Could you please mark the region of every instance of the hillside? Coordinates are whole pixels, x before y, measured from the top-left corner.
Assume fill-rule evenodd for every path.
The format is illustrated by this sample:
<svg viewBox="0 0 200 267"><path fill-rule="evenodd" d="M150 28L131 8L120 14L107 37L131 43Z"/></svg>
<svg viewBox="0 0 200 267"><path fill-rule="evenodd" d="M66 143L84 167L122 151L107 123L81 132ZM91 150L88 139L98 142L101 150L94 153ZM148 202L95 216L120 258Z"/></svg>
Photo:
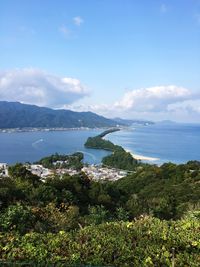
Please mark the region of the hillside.
<svg viewBox="0 0 200 267"><path fill-rule="evenodd" d="M108 119L104 117L91 112L76 112L68 110L55 110L48 108L44 107L40 107L33 105L22 104L18 102L12 102L0 101L0 129L11 128L38 127L45 128L53 128L60 127L67 128L90 127L88 128L103 127L112 127L117 125L115 124L119 124L113 120Z"/></svg>
<svg viewBox="0 0 200 267"><path fill-rule="evenodd" d="M105 266L126 267L137 266L146 267L150 266L167 267L199 266L200 258L200 213L199 209L200 205L199 199L200 193L200 162L191 161L186 164L176 165L168 162L159 167L146 164L135 169L131 174L117 181L95 181L89 178L83 172L72 176L66 174L61 176L56 175L43 180L29 171L20 163L9 167L9 177L0 177L0 198L1 202L0 219L0 266ZM55 159L55 155L44 160L48 163Z"/></svg>

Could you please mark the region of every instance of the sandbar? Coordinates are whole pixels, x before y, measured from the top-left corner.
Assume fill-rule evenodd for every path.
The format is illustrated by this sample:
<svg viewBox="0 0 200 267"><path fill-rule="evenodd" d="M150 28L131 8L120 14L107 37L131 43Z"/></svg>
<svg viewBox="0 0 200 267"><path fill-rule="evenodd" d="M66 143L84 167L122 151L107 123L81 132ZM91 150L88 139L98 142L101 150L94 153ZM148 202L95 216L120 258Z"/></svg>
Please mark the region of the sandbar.
<svg viewBox="0 0 200 267"><path fill-rule="evenodd" d="M156 161L160 159L158 158L145 156L133 153L132 151L126 149L126 151L130 153L134 158L138 160L151 161Z"/></svg>

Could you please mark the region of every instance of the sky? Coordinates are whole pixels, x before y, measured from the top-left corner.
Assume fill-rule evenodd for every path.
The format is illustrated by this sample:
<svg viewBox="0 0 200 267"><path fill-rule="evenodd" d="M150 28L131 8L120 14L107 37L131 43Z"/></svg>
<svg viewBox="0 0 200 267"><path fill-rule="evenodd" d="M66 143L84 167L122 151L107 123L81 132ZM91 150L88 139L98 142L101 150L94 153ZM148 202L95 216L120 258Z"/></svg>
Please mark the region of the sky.
<svg viewBox="0 0 200 267"><path fill-rule="evenodd" d="M184 122L200 122L200 0L79 0L0 0L0 100L14 101L56 108L64 108L79 111L92 111L110 118L119 117L131 119L172 120Z"/></svg>

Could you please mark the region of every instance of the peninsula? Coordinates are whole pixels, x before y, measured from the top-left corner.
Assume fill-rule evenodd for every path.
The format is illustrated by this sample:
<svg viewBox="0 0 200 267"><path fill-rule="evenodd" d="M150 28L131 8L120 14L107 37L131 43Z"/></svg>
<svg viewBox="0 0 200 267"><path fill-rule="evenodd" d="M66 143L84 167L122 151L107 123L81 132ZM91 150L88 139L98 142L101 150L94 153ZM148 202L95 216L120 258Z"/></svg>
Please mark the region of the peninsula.
<svg viewBox="0 0 200 267"><path fill-rule="evenodd" d="M112 154L105 157L102 160L103 165L111 167L120 169L133 171L139 164L141 164L138 160L133 157L130 152L127 151L122 147L114 144L108 140L102 139L108 134L120 130L120 128L112 128L108 130L107 130L96 136L88 138L85 144L85 147L90 148L107 150L112 152Z"/></svg>

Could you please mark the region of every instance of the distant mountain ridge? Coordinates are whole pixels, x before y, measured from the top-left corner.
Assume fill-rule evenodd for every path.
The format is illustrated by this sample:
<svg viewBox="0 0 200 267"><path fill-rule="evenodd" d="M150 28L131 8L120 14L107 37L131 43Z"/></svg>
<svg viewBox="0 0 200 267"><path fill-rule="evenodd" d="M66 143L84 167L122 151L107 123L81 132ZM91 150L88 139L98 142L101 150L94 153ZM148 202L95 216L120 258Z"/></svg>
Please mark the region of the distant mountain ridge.
<svg viewBox="0 0 200 267"><path fill-rule="evenodd" d="M133 124L144 125L150 125L154 124L154 122L147 120L142 120L130 119L114 118L112 119L117 122L119 124L126 124L128 126L135 125Z"/></svg>
<svg viewBox="0 0 200 267"><path fill-rule="evenodd" d="M24 128L28 127L33 128L61 128L59 127L68 128L74 128L87 127L91 128L102 127L113 127L120 123L115 121L96 114L91 112L76 112L68 110L56 110L44 107L39 107L35 105L21 104L23 103L15 102L0 101L0 129L13 128ZM119 124L124 125L123 122Z"/></svg>

